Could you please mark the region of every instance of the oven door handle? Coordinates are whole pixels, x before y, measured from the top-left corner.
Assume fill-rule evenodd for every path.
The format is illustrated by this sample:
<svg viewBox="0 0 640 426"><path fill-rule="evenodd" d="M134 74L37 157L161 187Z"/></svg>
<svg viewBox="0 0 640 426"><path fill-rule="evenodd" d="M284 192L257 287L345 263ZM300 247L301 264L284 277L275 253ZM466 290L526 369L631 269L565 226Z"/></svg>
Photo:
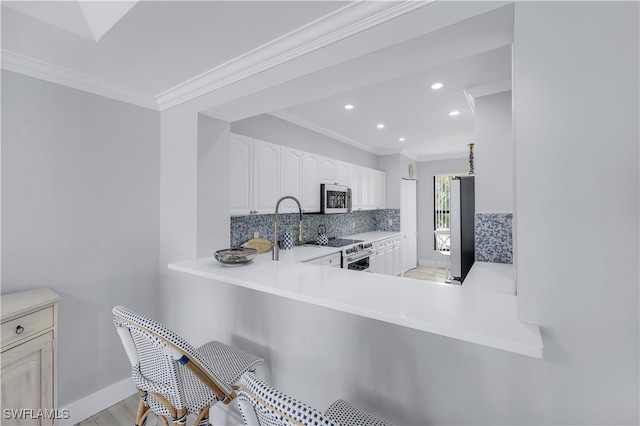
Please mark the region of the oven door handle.
<svg viewBox="0 0 640 426"><path fill-rule="evenodd" d="M349 257L345 260L348 262L353 262L371 256L373 253L373 251L366 251L368 252L364 252L360 255L353 257Z"/></svg>

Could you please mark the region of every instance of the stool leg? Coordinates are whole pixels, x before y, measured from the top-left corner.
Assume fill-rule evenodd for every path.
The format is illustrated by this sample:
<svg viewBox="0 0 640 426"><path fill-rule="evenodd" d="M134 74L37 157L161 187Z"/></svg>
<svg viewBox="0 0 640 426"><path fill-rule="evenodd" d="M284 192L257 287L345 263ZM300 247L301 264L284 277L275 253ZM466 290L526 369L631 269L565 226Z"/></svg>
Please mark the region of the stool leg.
<svg viewBox="0 0 640 426"><path fill-rule="evenodd" d="M137 389L140 396L137 413L136 418L136 426L143 426L149 413L150 408L146 401L147 397L147 392Z"/></svg>
<svg viewBox="0 0 640 426"><path fill-rule="evenodd" d="M209 412L210 406L205 406L200 412L194 424L194 426L207 426L211 425L209 422Z"/></svg>
<svg viewBox="0 0 640 426"><path fill-rule="evenodd" d="M177 410L176 411L176 415L174 418L173 425L175 426L179 426L185 424L186 424L186 419L187 409L188 408L184 407Z"/></svg>

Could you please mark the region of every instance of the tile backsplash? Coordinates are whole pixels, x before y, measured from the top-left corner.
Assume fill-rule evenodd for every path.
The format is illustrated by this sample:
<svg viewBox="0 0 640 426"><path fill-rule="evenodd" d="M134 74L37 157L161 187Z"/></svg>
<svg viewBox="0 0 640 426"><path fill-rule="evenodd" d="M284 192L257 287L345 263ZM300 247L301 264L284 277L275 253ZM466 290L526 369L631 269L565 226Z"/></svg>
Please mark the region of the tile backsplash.
<svg viewBox="0 0 640 426"><path fill-rule="evenodd" d="M326 224L326 232L329 237L339 237L359 233L374 231L381 231L400 232L400 209L382 209L378 210L359 211L343 214L303 214L304 232L308 241L316 238L318 226L322 224ZM259 232L259 236L273 241L274 225L274 214L266 214L262 215L232 216L230 227L230 247L237 247L254 236L254 232ZM279 214L281 224L298 224L299 215L295 213ZM298 238L298 228L287 228L295 233L293 237Z"/></svg>
<svg viewBox="0 0 640 426"><path fill-rule="evenodd" d="M476 260L485 262L513 264L513 239L512 235L513 213L476 213L475 220L475 240Z"/></svg>

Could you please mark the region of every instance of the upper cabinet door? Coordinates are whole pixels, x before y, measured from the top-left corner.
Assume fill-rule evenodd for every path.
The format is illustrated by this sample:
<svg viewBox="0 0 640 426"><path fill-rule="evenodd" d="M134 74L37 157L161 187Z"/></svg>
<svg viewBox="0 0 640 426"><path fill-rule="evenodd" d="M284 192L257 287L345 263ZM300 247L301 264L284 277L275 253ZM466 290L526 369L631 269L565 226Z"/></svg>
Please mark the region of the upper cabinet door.
<svg viewBox="0 0 640 426"><path fill-rule="evenodd" d="M303 154L303 180L303 191L302 198L303 210L310 213L320 211L320 173L321 157L317 155L305 152Z"/></svg>
<svg viewBox="0 0 640 426"><path fill-rule="evenodd" d="M302 203L303 201L303 180L302 171L303 155L302 151L287 147L282 146L280 151L281 165L280 188L281 196L293 196ZM280 209L281 212L298 213L298 208L294 201L286 201L281 204Z"/></svg>
<svg viewBox="0 0 640 426"><path fill-rule="evenodd" d="M370 169L362 167L359 167L359 179L360 185L359 189L360 197L360 206L362 210L371 209L370 194L369 187L370 189L370 176L369 171Z"/></svg>
<svg viewBox="0 0 640 426"><path fill-rule="evenodd" d="M376 188L376 204L375 208L382 209L386 207L386 173L375 169Z"/></svg>
<svg viewBox="0 0 640 426"><path fill-rule="evenodd" d="M231 134L230 154L230 215L246 215L251 213L253 202L253 195L252 191L253 185L253 139L245 136L235 134Z"/></svg>
<svg viewBox="0 0 640 426"><path fill-rule="evenodd" d="M321 157L320 172L320 177L321 183L327 183L346 186L348 182L347 164L341 161L323 157Z"/></svg>
<svg viewBox="0 0 640 426"><path fill-rule="evenodd" d="M334 168L334 180L337 184L342 185L348 185L348 175L347 164L341 161L333 160Z"/></svg>
<svg viewBox="0 0 640 426"><path fill-rule="evenodd" d="M361 186L360 179L360 168L357 166L352 164L348 164L347 169L348 185L351 189L352 205L352 211L361 210L361 206L360 187Z"/></svg>
<svg viewBox="0 0 640 426"><path fill-rule="evenodd" d="M319 157L320 161L320 183L328 183L333 184L335 183L334 178L334 165L332 159L323 157Z"/></svg>
<svg viewBox="0 0 640 426"><path fill-rule="evenodd" d="M280 197L280 145L274 144L256 139L254 139L254 151L253 202L254 211L258 214L274 213L277 201Z"/></svg>

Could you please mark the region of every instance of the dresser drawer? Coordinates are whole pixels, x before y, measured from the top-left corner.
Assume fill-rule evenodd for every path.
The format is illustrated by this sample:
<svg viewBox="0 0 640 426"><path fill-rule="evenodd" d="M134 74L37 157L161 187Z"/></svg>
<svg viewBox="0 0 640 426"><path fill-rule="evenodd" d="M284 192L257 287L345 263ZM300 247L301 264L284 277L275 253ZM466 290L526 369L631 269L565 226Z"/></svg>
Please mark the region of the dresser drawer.
<svg viewBox="0 0 640 426"><path fill-rule="evenodd" d="M47 308L36 311L1 324L1 345L3 349L8 345L25 338L36 334L44 330L53 326L54 320L54 307L47 307Z"/></svg>

